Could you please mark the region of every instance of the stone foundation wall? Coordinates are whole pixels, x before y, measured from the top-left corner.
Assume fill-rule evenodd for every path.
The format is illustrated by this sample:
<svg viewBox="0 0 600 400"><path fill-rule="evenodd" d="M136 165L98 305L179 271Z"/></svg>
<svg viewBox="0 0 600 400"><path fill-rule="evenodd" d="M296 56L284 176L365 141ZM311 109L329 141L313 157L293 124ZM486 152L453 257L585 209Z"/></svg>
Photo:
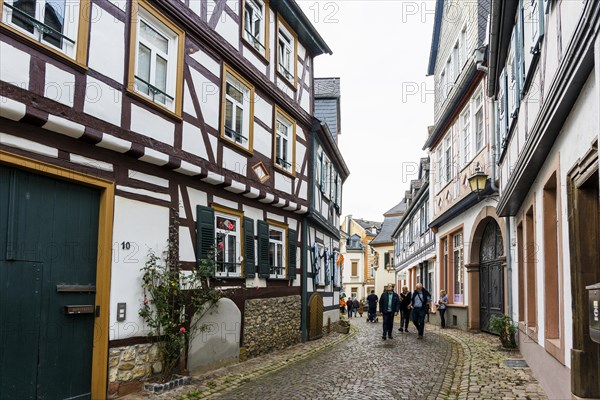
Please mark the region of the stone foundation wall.
<svg viewBox="0 0 600 400"><path fill-rule="evenodd" d="M109 351L109 394L117 394L121 395L126 394L123 389L128 388L136 389L140 387L142 380L162 371L162 364L160 360L160 354L157 344L140 344L131 346L112 348Z"/></svg>
<svg viewBox="0 0 600 400"><path fill-rule="evenodd" d="M245 356L249 358L268 353L278 349L282 349L300 342L301 338L301 296L297 295L276 298L247 300L245 304L243 343L245 350Z"/></svg>

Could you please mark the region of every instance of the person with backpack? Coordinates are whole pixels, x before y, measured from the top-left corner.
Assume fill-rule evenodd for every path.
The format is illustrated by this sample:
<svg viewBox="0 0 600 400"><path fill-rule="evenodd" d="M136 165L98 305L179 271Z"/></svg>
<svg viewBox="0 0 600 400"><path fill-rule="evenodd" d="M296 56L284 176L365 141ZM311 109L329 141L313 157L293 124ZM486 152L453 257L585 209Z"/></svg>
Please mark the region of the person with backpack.
<svg viewBox="0 0 600 400"><path fill-rule="evenodd" d="M377 306L378 300L378 296L376 295L374 290L371 290L371 292L368 297L367 295L368 311L368 317L367 322L375 322L376 318Z"/></svg>
<svg viewBox="0 0 600 400"><path fill-rule="evenodd" d="M411 310L410 311L409 305L411 304L411 300L412 296L407 286L403 286L402 291L399 296L400 298L400 316L401 316L399 332L409 332L408 329L409 322Z"/></svg>
<svg viewBox="0 0 600 400"><path fill-rule="evenodd" d="M425 317L427 313L429 307L429 303L431 299L430 293L425 289L421 283L418 283L412 295L410 306L412 313L413 323L417 329L418 335L417 339L423 339L424 331Z"/></svg>

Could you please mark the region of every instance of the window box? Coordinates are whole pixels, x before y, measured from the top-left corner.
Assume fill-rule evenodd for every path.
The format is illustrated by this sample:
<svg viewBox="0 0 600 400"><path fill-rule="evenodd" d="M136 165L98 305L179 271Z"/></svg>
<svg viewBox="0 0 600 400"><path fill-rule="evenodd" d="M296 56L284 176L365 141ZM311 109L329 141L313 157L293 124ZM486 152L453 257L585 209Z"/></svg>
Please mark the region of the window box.
<svg viewBox="0 0 600 400"><path fill-rule="evenodd" d="M184 53L184 32L173 23L164 17L159 11L144 0L132 0L132 19L131 23L129 65L127 91L132 94L159 109L181 118L182 112L183 71Z"/></svg>
<svg viewBox="0 0 600 400"><path fill-rule="evenodd" d="M72 0L50 1L39 0L35 2L30 1L0 0L1 26L21 37L26 39L42 49L82 67L86 67L89 32L89 27L91 8L89 0L76 1Z"/></svg>

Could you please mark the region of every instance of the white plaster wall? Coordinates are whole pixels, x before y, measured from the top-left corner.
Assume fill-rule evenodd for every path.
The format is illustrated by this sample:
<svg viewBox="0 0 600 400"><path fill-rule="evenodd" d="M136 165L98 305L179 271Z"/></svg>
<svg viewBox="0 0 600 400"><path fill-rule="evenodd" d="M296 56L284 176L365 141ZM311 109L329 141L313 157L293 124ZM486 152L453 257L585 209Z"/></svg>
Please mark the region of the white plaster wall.
<svg viewBox="0 0 600 400"><path fill-rule="evenodd" d="M195 91L199 101L202 114L206 123L215 129L219 129L220 88L194 69L190 68L191 74L194 83Z"/></svg>
<svg viewBox="0 0 600 400"><path fill-rule="evenodd" d="M196 126L184 121L182 131L182 149L187 152L195 155L208 161L208 155L204 140L200 128Z"/></svg>
<svg viewBox="0 0 600 400"><path fill-rule="evenodd" d="M245 58L257 69L262 73L266 75L268 68L264 61L264 58L260 58L256 56L254 52L249 49L245 47L243 47L242 53L244 58Z"/></svg>
<svg viewBox="0 0 600 400"><path fill-rule="evenodd" d="M179 226L179 256L181 261L196 262L196 257L194 249L196 245L192 241L190 228L185 226Z"/></svg>
<svg viewBox="0 0 600 400"><path fill-rule="evenodd" d="M169 180L152 175L147 174L134 170L130 169L128 172L128 178L148 183L165 188L169 188Z"/></svg>
<svg viewBox="0 0 600 400"><path fill-rule="evenodd" d="M84 112L99 119L110 123L117 126L121 125L122 96L121 92L90 76L87 76L86 90L84 108Z"/></svg>
<svg viewBox="0 0 600 400"><path fill-rule="evenodd" d="M278 76L276 84L278 88L287 95L290 99L294 100L294 92L290 87L285 81L284 78L279 78Z"/></svg>
<svg viewBox="0 0 600 400"><path fill-rule="evenodd" d="M58 102L72 108L74 102L75 82L74 75L62 69L56 67L48 63L46 63L44 94L45 97Z"/></svg>
<svg viewBox="0 0 600 400"><path fill-rule="evenodd" d="M307 200L307 194L308 184L304 181L299 181L299 183L298 183L300 186L298 198Z"/></svg>
<svg viewBox="0 0 600 400"><path fill-rule="evenodd" d="M212 73L215 77L219 78L221 75L221 67L219 63L202 50L198 48L198 50L191 54L190 56L205 68Z"/></svg>
<svg viewBox="0 0 600 400"><path fill-rule="evenodd" d="M544 249L542 216L543 212L543 188L545 184L543 180L551 170L550 161L555 160L559 156L560 162L559 180L560 186L560 198L561 206L560 215L562 231L562 259L563 273L561 278L564 298L563 305L564 325L560 330L564 336L565 350L565 365L570 369L570 352L572 348L572 309L567 305L572 303L569 239L569 231L567 181L567 175L578 159L588 152L593 141L597 140L600 127L598 119L598 92L595 80L595 71L592 71L576 103L566 119L562 130L548 155L547 161L538 174L538 178L534 182L523 204L528 205L535 195L536 211L535 235L536 241L536 254L537 298L538 344L543 348L545 330L544 299ZM518 302L518 290L513 291L514 304Z"/></svg>
<svg viewBox="0 0 600 400"><path fill-rule="evenodd" d="M93 19L90 24L90 35L89 55L88 67L114 80L119 83L123 83L124 73L125 51L125 25L95 4L92 4L92 13ZM117 2L120 4L126 2Z"/></svg>
<svg viewBox="0 0 600 400"><path fill-rule="evenodd" d="M131 130L138 133L152 138L172 146L174 143L174 124L166 119L156 114L150 112L132 103L131 108Z"/></svg>
<svg viewBox="0 0 600 400"><path fill-rule="evenodd" d="M239 153L225 146L223 148L223 153L222 166L226 169L245 176L247 172L247 158Z"/></svg>
<svg viewBox="0 0 600 400"><path fill-rule="evenodd" d="M196 373L235 363L239 360L239 343L241 331L241 312L232 300L225 298L221 298L217 305L208 310L200 319L199 326L204 327L191 342L188 360L188 368L191 372Z"/></svg>
<svg viewBox="0 0 600 400"><path fill-rule="evenodd" d="M309 113L311 112L310 107L310 93L305 89L299 89L302 90L301 106L305 111ZM305 79L309 79L308 75Z"/></svg>
<svg viewBox="0 0 600 400"><path fill-rule="evenodd" d="M145 264L149 248L154 250L160 256L167 246L169 218L169 208L162 207L116 196L113 227L113 260L111 270L110 311L110 340L121 339L134 336L144 336L147 331L138 315L138 311L143 301L143 293L141 287L141 269ZM127 313L126 320L122 322L116 322L116 304L120 302L125 302L127 306ZM121 242L129 242L131 246L130 250L122 250ZM148 218L149 214L153 218Z"/></svg>
<svg viewBox="0 0 600 400"><path fill-rule="evenodd" d="M263 98L256 94L255 93L254 113L255 119L258 119L270 129L272 129L273 113L273 105L267 101Z"/></svg>
<svg viewBox="0 0 600 400"><path fill-rule="evenodd" d="M275 171L274 173L275 185L275 189L278 190L282 191L288 194L292 194L292 179L288 176L281 173Z"/></svg>
<svg viewBox="0 0 600 400"><path fill-rule="evenodd" d="M213 198L213 202L219 205L233 209L237 210L238 208L238 203L233 201L228 200L221 197L215 196Z"/></svg>
<svg viewBox="0 0 600 400"><path fill-rule="evenodd" d="M263 220L263 211L259 209L249 206L244 204L243 207L244 216L251 218L255 221L259 220Z"/></svg>
<svg viewBox="0 0 600 400"><path fill-rule="evenodd" d="M184 90L183 107L183 112L192 116L196 118L197 116L194 106L190 90L188 83L184 81L184 85L183 86Z"/></svg>
<svg viewBox="0 0 600 400"><path fill-rule="evenodd" d="M239 33L239 27L237 23L224 11L221 15L217 24L215 31L220 34L223 38L237 50L239 47L239 40L240 42Z"/></svg>
<svg viewBox="0 0 600 400"><path fill-rule="evenodd" d="M0 62L0 80L4 81L24 89L28 89L29 83L30 55L4 42L0 42L0 58L3 60L10 60L10 62Z"/></svg>
<svg viewBox="0 0 600 400"><path fill-rule="evenodd" d="M205 192L192 188L187 187L187 190L190 202L194 221L197 221L196 214L196 205L208 206L207 194Z"/></svg>
<svg viewBox="0 0 600 400"><path fill-rule="evenodd" d="M266 130L259 124L255 123L254 126L254 133L253 142L254 150L270 158L272 157L272 146L273 138L272 133Z"/></svg>

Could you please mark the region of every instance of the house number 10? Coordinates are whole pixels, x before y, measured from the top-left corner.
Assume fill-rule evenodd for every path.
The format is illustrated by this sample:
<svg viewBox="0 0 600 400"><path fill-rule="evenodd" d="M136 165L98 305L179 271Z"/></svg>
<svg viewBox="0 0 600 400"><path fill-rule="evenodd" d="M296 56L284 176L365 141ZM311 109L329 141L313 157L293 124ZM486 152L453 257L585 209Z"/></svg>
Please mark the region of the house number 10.
<svg viewBox="0 0 600 400"><path fill-rule="evenodd" d="M132 247L131 246L130 242L122 242L121 245L122 245L122 249L127 250L128 250Z"/></svg>

